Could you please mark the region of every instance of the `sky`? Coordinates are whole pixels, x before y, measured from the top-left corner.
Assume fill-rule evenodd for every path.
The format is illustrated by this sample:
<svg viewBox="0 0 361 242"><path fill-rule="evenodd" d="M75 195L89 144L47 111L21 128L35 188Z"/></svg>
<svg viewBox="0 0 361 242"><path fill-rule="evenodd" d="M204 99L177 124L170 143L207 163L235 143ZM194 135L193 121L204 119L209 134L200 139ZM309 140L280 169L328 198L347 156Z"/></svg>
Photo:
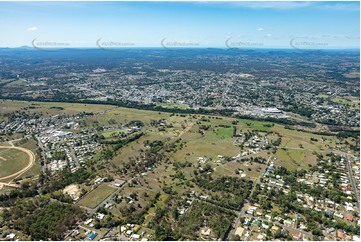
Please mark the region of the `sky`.
<svg viewBox="0 0 361 242"><path fill-rule="evenodd" d="M359 2L0 2L0 47L8 47L31 46L38 48L61 47L89 47L102 48L125 47L151 47L174 48L190 47L247 48L319 48L359 48L360 22Z"/></svg>

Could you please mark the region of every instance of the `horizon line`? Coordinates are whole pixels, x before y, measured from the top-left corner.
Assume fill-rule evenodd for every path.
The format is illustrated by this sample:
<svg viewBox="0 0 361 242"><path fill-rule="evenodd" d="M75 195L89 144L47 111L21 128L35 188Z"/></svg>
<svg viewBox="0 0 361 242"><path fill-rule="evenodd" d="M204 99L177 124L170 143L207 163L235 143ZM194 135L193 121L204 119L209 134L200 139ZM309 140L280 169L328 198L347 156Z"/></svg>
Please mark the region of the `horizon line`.
<svg viewBox="0 0 361 242"><path fill-rule="evenodd" d="M235 48L223 47L212 46L206 47L167 47L167 48L159 46L153 46L131 47L113 47L109 48L89 47L41 47L26 46L8 47L0 46L0 49L17 49L48 50L68 50L83 49L87 49L96 50L94 49L104 50L127 49L127 50L136 49L161 49L168 50L201 49L214 49L237 50L255 50L276 49L299 50L360 50L360 47L343 47L317 48L294 48L291 46L286 46L264 47L246 48L233 47Z"/></svg>

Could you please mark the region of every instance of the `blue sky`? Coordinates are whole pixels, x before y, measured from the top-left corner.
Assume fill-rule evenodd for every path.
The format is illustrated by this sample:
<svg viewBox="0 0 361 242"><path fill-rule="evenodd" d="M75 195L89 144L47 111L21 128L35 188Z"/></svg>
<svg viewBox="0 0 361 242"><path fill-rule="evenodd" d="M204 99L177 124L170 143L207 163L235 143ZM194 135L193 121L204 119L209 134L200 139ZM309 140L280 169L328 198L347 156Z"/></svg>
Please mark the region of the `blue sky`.
<svg viewBox="0 0 361 242"><path fill-rule="evenodd" d="M0 47L14 47L28 45L62 45L70 47L96 47L100 45L105 48L110 46L121 47L219 47L290 48L294 46L301 48L359 48L360 23L359 2L0 2Z"/></svg>

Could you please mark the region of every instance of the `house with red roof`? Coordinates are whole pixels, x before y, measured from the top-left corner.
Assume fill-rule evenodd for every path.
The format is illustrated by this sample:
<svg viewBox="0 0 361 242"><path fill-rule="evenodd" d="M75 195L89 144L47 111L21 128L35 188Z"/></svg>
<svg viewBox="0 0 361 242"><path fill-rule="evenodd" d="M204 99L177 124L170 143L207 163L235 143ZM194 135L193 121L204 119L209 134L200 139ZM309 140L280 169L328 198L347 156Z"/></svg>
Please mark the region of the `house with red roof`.
<svg viewBox="0 0 361 242"><path fill-rule="evenodd" d="M342 189L345 191L350 191L351 190L350 187L346 186L345 185Z"/></svg>
<svg viewBox="0 0 361 242"><path fill-rule="evenodd" d="M354 221L353 220L353 216L352 215L348 213L349 214L345 214L345 219L349 221L350 222Z"/></svg>
<svg viewBox="0 0 361 242"><path fill-rule="evenodd" d="M342 241L344 238L344 231L342 230L338 230L337 233L337 237L341 239Z"/></svg>
<svg viewBox="0 0 361 242"><path fill-rule="evenodd" d="M301 238L300 234L293 234L292 237L298 240L302 239Z"/></svg>

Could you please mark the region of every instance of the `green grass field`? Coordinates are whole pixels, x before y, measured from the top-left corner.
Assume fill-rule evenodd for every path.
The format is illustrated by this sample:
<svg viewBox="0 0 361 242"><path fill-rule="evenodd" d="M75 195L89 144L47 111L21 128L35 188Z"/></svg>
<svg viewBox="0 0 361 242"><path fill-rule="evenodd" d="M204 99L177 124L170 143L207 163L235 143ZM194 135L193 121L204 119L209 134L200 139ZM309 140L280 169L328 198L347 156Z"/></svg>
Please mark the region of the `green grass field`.
<svg viewBox="0 0 361 242"><path fill-rule="evenodd" d="M212 158L213 160L217 160L218 155L227 156L236 156L239 152L239 148L234 145L232 138L220 138L225 136L220 136L215 133L211 131L207 131L204 136L203 136L197 132L187 132L182 135L182 140L186 142L186 144L183 149L179 150L171 156L176 160L182 160L186 159L193 162L197 161L198 157L206 156Z"/></svg>
<svg viewBox="0 0 361 242"><path fill-rule="evenodd" d="M127 134L127 131L122 129L118 129L120 130L115 130L104 132L101 134L105 137L103 138L110 138L118 136L122 134Z"/></svg>
<svg viewBox="0 0 361 242"><path fill-rule="evenodd" d="M352 104L352 101L349 100L345 98L333 98L332 101L336 103L344 105L348 104Z"/></svg>
<svg viewBox="0 0 361 242"><path fill-rule="evenodd" d="M277 165L280 165L292 170L297 169L308 169L308 165L315 165L316 163L316 158L312 153L311 151L299 150L288 150L278 149L275 155L278 159L276 162Z"/></svg>
<svg viewBox="0 0 361 242"><path fill-rule="evenodd" d="M217 128L216 131L217 136L222 139L228 139L232 138L233 134L233 128Z"/></svg>
<svg viewBox="0 0 361 242"><path fill-rule="evenodd" d="M185 109L190 108L186 105L178 104L160 103L158 103L157 106L158 106L166 108L175 109L175 108L178 109Z"/></svg>
<svg viewBox="0 0 361 242"><path fill-rule="evenodd" d="M27 154L19 150L13 149L0 149L0 178L3 177L10 175L18 171L19 171L27 166L29 158Z"/></svg>
<svg viewBox="0 0 361 242"><path fill-rule="evenodd" d="M14 81L6 85L8 87L23 87L28 83L24 80L17 80L15 81Z"/></svg>
<svg viewBox="0 0 361 242"><path fill-rule="evenodd" d="M268 131L272 128L267 126L273 125L271 124L273 123L259 121L249 120L242 120L246 125L247 128L255 130L266 131Z"/></svg>
<svg viewBox="0 0 361 242"><path fill-rule="evenodd" d="M77 203L78 205L83 206L90 208L94 208L100 203L103 201L109 196L117 189L106 184L101 184L94 190L89 193L84 197Z"/></svg>
<svg viewBox="0 0 361 242"><path fill-rule="evenodd" d="M350 105L351 108L354 108L359 109L360 101L360 99L356 97L350 96L338 96L330 100L341 105ZM318 95L319 98L326 99L330 97L327 95Z"/></svg>

